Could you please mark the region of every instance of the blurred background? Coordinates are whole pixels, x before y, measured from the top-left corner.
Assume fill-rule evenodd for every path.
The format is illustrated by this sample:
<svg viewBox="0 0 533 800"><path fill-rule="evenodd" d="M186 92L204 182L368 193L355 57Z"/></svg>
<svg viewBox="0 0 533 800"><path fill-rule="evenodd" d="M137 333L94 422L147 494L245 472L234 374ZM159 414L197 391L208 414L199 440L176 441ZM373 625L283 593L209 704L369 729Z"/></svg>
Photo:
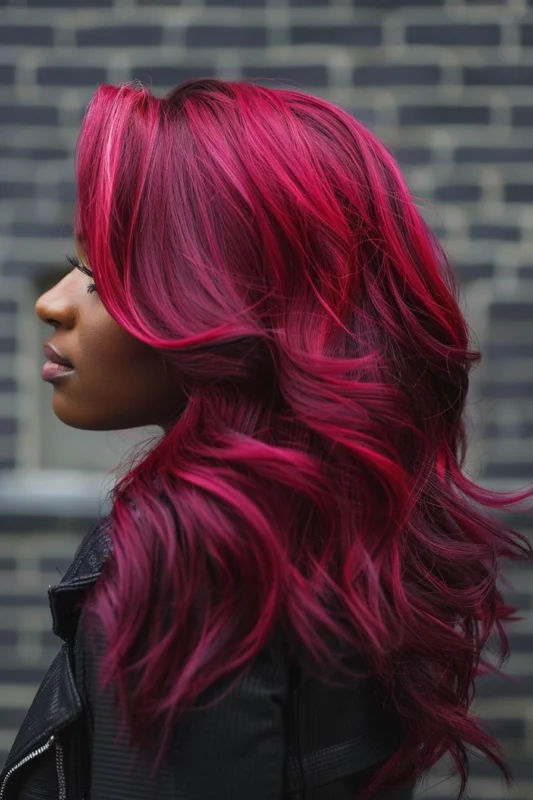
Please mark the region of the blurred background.
<svg viewBox="0 0 533 800"><path fill-rule="evenodd" d="M461 283L462 305L484 360L473 374L469 405L471 440L467 469L480 483L500 490L530 484L533 472L533 0L182 0L0 0L0 766L39 683L60 643L52 634L46 589L61 578L81 537L105 502L110 471L135 444L160 433L158 428L101 433L74 430L57 421L51 409L52 385L41 382L42 343L53 332L34 317L35 300L69 270L64 254L74 252L71 227L75 193L73 151L82 114L97 84L138 78L161 96L173 85L195 76L252 80L281 88L294 87L339 103L380 137L397 157L421 210L446 247ZM484 760L474 758L471 800L533 800L533 571L524 565L509 567L507 598L520 608L524 620L509 628L513 654L505 670L512 680L490 677L479 681L475 710L489 723L509 755L516 782L509 794L496 771ZM443 761L420 787L418 798L452 798L457 782ZM511 524L530 534L531 520L513 515Z"/></svg>

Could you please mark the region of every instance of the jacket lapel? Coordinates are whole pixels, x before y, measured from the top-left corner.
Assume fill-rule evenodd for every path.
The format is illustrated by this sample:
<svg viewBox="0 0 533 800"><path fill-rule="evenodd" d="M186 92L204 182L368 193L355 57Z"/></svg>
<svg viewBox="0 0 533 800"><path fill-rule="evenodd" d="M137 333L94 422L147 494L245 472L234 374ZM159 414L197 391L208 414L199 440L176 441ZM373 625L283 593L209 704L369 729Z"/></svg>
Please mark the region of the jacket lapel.
<svg viewBox="0 0 533 800"><path fill-rule="evenodd" d="M0 786L9 771L18 763L27 757L46 742L52 734L69 724L83 712L82 705L75 683L66 644L62 648L52 663L39 688L14 742L0 777Z"/></svg>
<svg viewBox="0 0 533 800"><path fill-rule="evenodd" d="M93 525L85 536L68 570L60 583L49 588L48 593L54 633L62 639L64 643L45 676L17 735L0 776L0 787L4 782L7 775L46 743L53 734L71 723L83 714L83 707L75 682L69 650L74 638L81 607L84 597L97 580L110 549L109 529L111 519L107 517Z"/></svg>
<svg viewBox="0 0 533 800"><path fill-rule="evenodd" d="M74 639L82 603L86 594L96 582L110 550L109 530L111 523L109 516L97 523L88 531L77 552L71 565L60 583L49 588L48 595L53 624L52 629L54 633L65 641Z"/></svg>

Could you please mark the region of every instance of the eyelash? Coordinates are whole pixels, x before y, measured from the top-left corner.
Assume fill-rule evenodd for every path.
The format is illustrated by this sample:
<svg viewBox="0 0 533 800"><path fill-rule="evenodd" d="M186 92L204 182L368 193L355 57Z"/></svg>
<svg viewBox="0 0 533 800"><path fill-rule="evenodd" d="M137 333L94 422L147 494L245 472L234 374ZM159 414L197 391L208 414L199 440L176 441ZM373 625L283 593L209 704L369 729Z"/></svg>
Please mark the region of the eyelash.
<svg viewBox="0 0 533 800"><path fill-rule="evenodd" d="M88 269L82 264L76 256L66 255L66 258L69 263L90 277L92 277L92 275ZM92 283L87 286L87 292L90 293L97 291L96 284Z"/></svg>

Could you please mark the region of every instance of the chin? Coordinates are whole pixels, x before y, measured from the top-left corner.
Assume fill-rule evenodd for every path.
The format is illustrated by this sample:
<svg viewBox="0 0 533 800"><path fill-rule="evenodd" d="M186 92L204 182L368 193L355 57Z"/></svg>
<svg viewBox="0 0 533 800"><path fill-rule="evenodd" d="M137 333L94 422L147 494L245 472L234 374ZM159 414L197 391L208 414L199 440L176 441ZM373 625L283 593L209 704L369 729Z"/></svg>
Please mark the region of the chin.
<svg viewBox="0 0 533 800"><path fill-rule="evenodd" d="M85 410L77 403L70 401L56 393L54 393L52 404L52 408L56 417L64 424L70 427L82 430L102 431L115 430L121 427L120 421L117 425L115 420L92 413L89 409Z"/></svg>

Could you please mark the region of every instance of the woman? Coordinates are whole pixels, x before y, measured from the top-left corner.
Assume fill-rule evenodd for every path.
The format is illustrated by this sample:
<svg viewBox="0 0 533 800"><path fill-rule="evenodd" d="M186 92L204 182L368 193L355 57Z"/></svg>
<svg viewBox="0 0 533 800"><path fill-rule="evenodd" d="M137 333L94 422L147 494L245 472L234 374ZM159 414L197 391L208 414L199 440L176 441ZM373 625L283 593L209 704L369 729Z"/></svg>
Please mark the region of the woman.
<svg viewBox="0 0 533 800"><path fill-rule="evenodd" d="M92 526L63 581L49 590L54 630L64 643L34 701L0 778L0 800L51 798L66 800L208 800L412 799L415 782L447 752L455 759L464 792L472 747L480 751L510 776L498 743L469 712L476 677L487 664L480 654L490 634L499 632L503 658L509 649L501 621L512 617L496 585L502 558L525 559L532 555L527 539L481 512L485 508L507 507L533 494L496 495L477 486L461 471L466 445L464 413L470 369L481 356L468 348L468 327L459 309L456 283L443 251L423 220L389 151L367 130L340 107L303 93L211 79L184 82L160 100L139 84L100 85L87 109L76 149L75 268L37 301L36 313L56 331L50 341L67 363L62 368L45 366L44 377L54 382L53 409L60 420L74 428L105 430L157 424L164 433L115 485L110 514Z"/></svg>

